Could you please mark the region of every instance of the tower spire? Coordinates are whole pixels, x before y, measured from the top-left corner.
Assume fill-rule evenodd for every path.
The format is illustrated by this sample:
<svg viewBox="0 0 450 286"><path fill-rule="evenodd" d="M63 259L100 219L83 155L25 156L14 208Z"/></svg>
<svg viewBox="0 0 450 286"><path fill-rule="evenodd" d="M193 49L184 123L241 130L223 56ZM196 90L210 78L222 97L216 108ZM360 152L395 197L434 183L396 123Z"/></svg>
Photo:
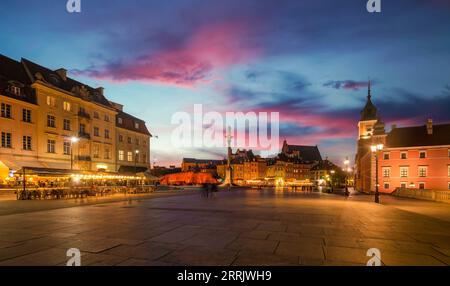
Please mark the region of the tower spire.
<svg viewBox="0 0 450 286"><path fill-rule="evenodd" d="M368 98L370 101L371 97L371 81L369 78L368 85Z"/></svg>

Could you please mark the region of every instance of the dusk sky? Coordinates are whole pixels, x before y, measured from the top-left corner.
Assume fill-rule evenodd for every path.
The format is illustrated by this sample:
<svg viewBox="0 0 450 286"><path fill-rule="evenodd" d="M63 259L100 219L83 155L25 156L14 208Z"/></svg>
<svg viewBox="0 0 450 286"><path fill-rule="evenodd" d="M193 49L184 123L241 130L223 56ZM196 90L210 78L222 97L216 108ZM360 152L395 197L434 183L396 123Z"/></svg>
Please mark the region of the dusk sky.
<svg viewBox="0 0 450 286"><path fill-rule="evenodd" d="M108 99L125 104L125 111L145 120L151 133L159 137L152 139L152 162L156 158L159 165L180 164L182 157L190 157L220 159L226 153L225 149L190 148L176 149L171 146L170 135L176 125L170 125L173 112L193 110L193 104L203 104L205 111L279 111L281 120L280 140L287 139L290 144L318 145L323 157L327 156L339 164L347 156L354 158L359 114L366 100L368 78L373 81L372 90L373 100L389 131L392 124L403 126L425 123L426 118L433 118L436 123L450 122L450 0L382 0L382 13L367 13L365 0L326 1L312 0L293 1L257 0L197 1L189 0L151 1L138 0L118 1L82 0L82 12L70 14L66 10L66 0L19 1L1 0L0 5L0 53L17 60L23 57L53 69L63 67L69 70L69 76L94 87L103 86Z"/></svg>

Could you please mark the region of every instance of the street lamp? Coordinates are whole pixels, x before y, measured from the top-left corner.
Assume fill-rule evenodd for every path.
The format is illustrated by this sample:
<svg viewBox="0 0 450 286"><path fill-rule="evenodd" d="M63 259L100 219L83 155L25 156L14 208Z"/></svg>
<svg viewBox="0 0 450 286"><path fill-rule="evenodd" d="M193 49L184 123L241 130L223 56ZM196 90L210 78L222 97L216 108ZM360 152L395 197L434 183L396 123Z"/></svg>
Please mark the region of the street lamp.
<svg viewBox="0 0 450 286"><path fill-rule="evenodd" d="M382 144L376 144L378 145L373 145L371 146L371 150L375 157L376 165L376 172L375 177L376 175L375 193L375 203L380 203L379 195L379 191L378 172L378 156L377 151L381 151L384 147L384 145Z"/></svg>
<svg viewBox="0 0 450 286"><path fill-rule="evenodd" d="M140 151L139 150L135 150L135 163L134 161L135 165L134 167L135 171L135 174L137 174L137 162L138 156Z"/></svg>
<svg viewBox="0 0 450 286"><path fill-rule="evenodd" d="M344 164L345 166L344 171L346 172L345 181L345 193L348 197L349 194L348 189L348 175L350 171L350 170L349 166L350 162L347 156L345 160L344 159Z"/></svg>
<svg viewBox="0 0 450 286"><path fill-rule="evenodd" d="M79 140L79 138L74 136L72 138L71 136L70 143L70 150L71 166L71 171L73 171L73 144L77 143Z"/></svg>

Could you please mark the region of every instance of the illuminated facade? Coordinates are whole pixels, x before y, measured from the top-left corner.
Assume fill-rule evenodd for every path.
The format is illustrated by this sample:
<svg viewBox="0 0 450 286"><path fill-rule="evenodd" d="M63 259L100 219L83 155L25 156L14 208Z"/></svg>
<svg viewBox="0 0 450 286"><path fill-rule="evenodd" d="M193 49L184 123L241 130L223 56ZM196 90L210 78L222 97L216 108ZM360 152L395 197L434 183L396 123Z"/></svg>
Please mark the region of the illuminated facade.
<svg viewBox="0 0 450 286"><path fill-rule="evenodd" d="M67 76L66 70L60 69L54 71L27 60L23 59L19 62L0 55L0 102L1 106L0 123L1 140L0 151L0 179L5 180L11 173L25 167L56 169L66 169L115 172L119 170L117 146L118 131L125 130L139 134L133 137L142 137L142 144L138 150L146 156L139 160L139 166L147 166L150 144L150 134L142 120L136 119L142 128L131 131L116 125L116 117L124 112L109 102L103 94L103 88L93 88L72 79Z"/></svg>

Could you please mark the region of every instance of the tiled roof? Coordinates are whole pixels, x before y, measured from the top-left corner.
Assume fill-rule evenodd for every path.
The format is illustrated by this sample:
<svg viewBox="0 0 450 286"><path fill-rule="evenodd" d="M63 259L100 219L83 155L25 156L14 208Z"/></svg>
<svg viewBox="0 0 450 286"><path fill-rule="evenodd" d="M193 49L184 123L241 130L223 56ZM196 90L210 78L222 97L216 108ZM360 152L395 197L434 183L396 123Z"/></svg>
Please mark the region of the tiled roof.
<svg viewBox="0 0 450 286"><path fill-rule="evenodd" d="M16 99L34 104L38 104L34 90L30 87L30 80L23 65L19 62L0 54L0 94L9 97ZM9 89L12 83L18 83L21 88L21 95L16 95L10 92Z"/></svg>
<svg viewBox="0 0 450 286"><path fill-rule="evenodd" d="M450 145L450 124L441 124L439 125L433 125L433 132L429 135L427 132L427 125L420 126L400 128L396 128L391 131L388 135L386 139L386 148L406 147L427 146Z"/></svg>
<svg viewBox="0 0 450 286"><path fill-rule="evenodd" d="M288 145L288 152L298 152L300 156L301 159L306 162L322 161L322 158L319 150L317 146L312 146L292 145Z"/></svg>
<svg viewBox="0 0 450 286"><path fill-rule="evenodd" d="M133 131L152 136L146 126L145 121L142 120L122 111L118 110L117 109L118 113L116 117L116 126L122 128ZM138 128L135 127L135 123L138 123ZM119 122L121 119L121 123Z"/></svg>
<svg viewBox="0 0 450 286"><path fill-rule="evenodd" d="M102 105L109 108L113 108L112 107L108 100L102 95L100 91L87 85L77 81L68 77L64 79L57 72L42 66L26 59L22 59L22 62L28 70L33 81L40 80L44 81L46 83L70 93L74 96L88 101L92 101Z"/></svg>

